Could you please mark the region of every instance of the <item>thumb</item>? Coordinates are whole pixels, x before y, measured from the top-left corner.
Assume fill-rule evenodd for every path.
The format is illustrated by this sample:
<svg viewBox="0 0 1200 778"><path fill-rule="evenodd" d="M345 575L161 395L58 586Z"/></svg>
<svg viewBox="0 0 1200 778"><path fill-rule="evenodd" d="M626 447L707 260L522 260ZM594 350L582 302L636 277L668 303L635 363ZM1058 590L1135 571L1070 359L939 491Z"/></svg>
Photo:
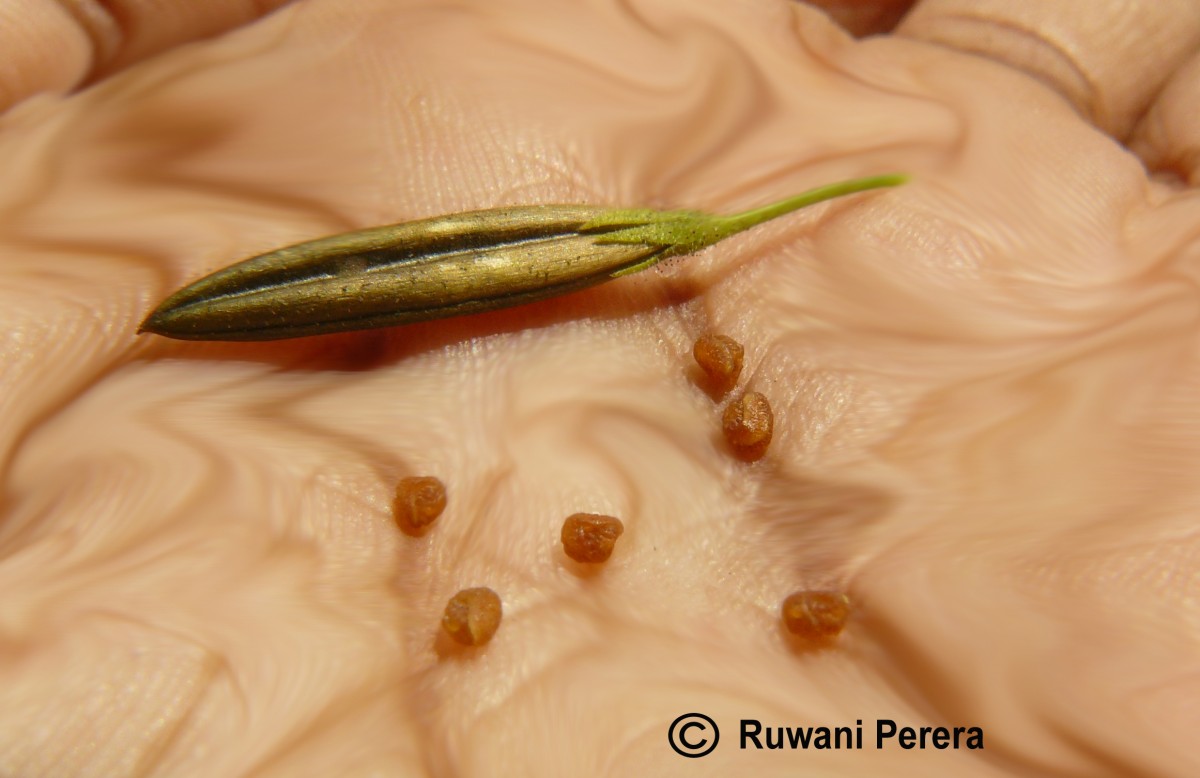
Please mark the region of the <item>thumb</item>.
<svg viewBox="0 0 1200 778"><path fill-rule="evenodd" d="M45 92L65 92L99 79L137 61L180 44L215 35L247 23L285 4L288 0L74 0L17 0L0 5L0 51L5 52L6 66L0 69L0 113L32 96Z"/></svg>

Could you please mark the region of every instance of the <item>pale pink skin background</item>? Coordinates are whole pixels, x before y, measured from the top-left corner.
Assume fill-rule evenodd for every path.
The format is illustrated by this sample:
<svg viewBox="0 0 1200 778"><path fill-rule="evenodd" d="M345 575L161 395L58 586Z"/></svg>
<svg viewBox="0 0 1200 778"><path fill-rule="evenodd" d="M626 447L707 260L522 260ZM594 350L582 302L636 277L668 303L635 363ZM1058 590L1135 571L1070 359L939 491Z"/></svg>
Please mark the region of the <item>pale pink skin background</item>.
<svg viewBox="0 0 1200 778"><path fill-rule="evenodd" d="M1192 187L1200 158L1200 12L1194 2L921 2L891 35L857 41L815 7L782 0L624 0L425 2L306 0L196 45L176 45L247 21L273 3L122 3L123 17L92 22L90 39L53 4L28 1L7 32L0 143L0 452L0 774L15 776L259 776L1194 775L1200 771L1200 540L1200 198ZM189 344L133 334L148 309L180 285L247 255L331 232L478 207L564 201L736 211L844 177L910 171L911 185L816 207L650 272L532 308L387 331L265 344ZM857 720L984 727L986 751L740 752L735 723L745 716L775 725L847 725ZM746 344L744 387L766 393L776 409L776 441L759 464L736 462L719 443L719 408L695 385L689 347L710 328ZM846 589L857 609L835 649L805 652L780 630L779 603L807 587ZM455 590L478 584L501 593L506 619L485 651L454 651L437 635L441 609ZM564 516L577 511L613 513L627 526L613 559L595 576L567 563L556 538ZM399 535L389 513L397 479L434 473L449 485L449 508L422 540ZM721 747L705 759L684 761L666 746L667 723L695 710L725 726ZM858 33L890 30L907 3L821 3Z"/></svg>

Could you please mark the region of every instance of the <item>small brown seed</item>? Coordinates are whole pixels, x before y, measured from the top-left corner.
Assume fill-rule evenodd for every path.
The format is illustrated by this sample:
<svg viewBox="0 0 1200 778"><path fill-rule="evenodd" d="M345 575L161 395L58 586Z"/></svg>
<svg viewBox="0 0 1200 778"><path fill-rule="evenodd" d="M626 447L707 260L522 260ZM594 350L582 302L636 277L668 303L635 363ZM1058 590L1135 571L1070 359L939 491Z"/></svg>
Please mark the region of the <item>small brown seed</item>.
<svg viewBox="0 0 1200 778"><path fill-rule="evenodd" d="M416 535L421 533L440 516L446 505L446 492L444 484L437 478L425 476L403 478L398 484L394 504L394 516L399 528L407 534Z"/></svg>
<svg viewBox="0 0 1200 778"><path fill-rule="evenodd" d="M693 356L707 378L714 393L723 395L735 386L743 367L744 350L742 345L728 336L712 334L705 334L694 343Z"/></svg>
<svg viewBox="0 0 1200 778"><path fill-rule="evenodd" d="M615 543L624 530L622 522L617 518L605 515L582 513L570 515L564 522L561 533L561 538L565 553L573 560L583 563L603 563L609 559L613 551Z"/></svg>
<svg viewBox="0 0 1200 778"><path fill-rule="evenodd" d="M747 458L756 459L764 454L773 434L773 415L767 398L759 392L748 392L742 396L731 401L724 411L723 418L723 432L728 443Z"/></svg>
<svg viewBox="0 0 1200 778"><path fill-rule="evenodd" d="M442 627L449 636L457 642L466 646L478 646L487 643L497 631L502 615L502 607L500 597L488 587L477 587L463 590L454 595L447 604L442 620Z"/></svg>
<svg viewBox="0 0 1200 778"><path fill-rule="evenodd" d="M850 613L850 600L845 594L827 591L801 591L788 596L784 601L782 607L782 617L788 632L812 642L827 642L837 637L843 629Z"/></svg>

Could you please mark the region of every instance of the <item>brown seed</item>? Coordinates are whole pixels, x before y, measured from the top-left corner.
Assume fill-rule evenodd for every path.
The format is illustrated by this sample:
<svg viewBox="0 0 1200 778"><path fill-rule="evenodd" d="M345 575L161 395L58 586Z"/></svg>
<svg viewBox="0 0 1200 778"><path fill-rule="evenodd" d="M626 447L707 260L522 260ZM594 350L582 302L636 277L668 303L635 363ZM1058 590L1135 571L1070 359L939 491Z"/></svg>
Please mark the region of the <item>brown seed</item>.
<svg viewBox="0 0 1200 778"><path fill-rule="evenodd" d="M749 392L730 402L723 413L723 431L726 439L731 446L746 458L757 459L764 454L773 434L773 413L765 396L757 392Z"/></svg>
<svg viewBox="0 0 1200 778"><path fill-rule="evenodd" d="M440 516L446 505L446 492L444 484L437 478L425 476L404 478L398 483L394 504L394 517L399 527L407 534L416 535L422 532Z"/></svg>
<svg viewBox="0 0 1200 778"><path fill-rule="evenodd" d="M615 543L624 530L622 522L617 518L605 515L582 513L570 515L564 522L561 533L561 538L565 553L573 560L583 563L602 563L609 559L613 551Z"/></svg>
<svg viewBox="0 0 1200 778"><path fill-rule="evenodd" d="M502 615L502 607L500 598L492 589L484 587L477 587L463 590L454 595L447 604L442 620L442 627L449 636L457 642L466 646L478 646L487 643L497 631Z"/></svg>
<svg viewBox="0 0 1200 778"><path fill-rule="evenodd" d="M728 336L712 334L705 334L694 343L693 356L707 378L710 386L714 393L723 395L735 386L743 367L744 350L742 345Z"/></svg>
<svg viewBox="0 0 1200 778"><path fill-rule="evenodd" d="M782 607L782 617L788 632L812 642L825 642L836 638L841 632L850 614L850 600L845 594L827 591L801 591L788 596L784 601Z"/></svg>

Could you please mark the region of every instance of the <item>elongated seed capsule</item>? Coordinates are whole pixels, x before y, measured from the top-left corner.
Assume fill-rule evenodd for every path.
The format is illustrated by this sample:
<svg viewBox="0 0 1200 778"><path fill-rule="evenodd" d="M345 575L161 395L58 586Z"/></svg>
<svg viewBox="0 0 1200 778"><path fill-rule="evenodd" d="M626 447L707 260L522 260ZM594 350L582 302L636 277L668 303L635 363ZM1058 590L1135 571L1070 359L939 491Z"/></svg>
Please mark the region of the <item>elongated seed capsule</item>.
<svg viewBox="0 0 1200 778"><path fill-rule="evenodd" d="M382 327L493 310L558 296L647 268L666 258L694 252L734 234L800 208L835 197L904 183L904 175L886 175L831 184L756 210L730 216L716 216L693 211L629 210L580 205L541 205L483 210L355 231L294 245L248 259L198 280L167 298L145 320L138 330L185 340L270 340Z"/></svg>
<svg viewBox="0 0 1200 778"><path fill-rule="evenodd" d="M402 478L397 487L393 506L396 523L406 534L419 535L441 515L447 503L445 485L438 479L427 475Z"/></svg>
<svg viewBox="0 0 1200 778"><path fill-rule="evenodd" d="M591 564L603 563L610 558L617 540L623 533L624 527L621 521L615 517L597 514L578 513L570 516L565 520L561 532L561 539L565 554L576 562Z"/></svg>
<svg viewBox="0 0 1200 778"><path fill-rule="evenodd" d="M786 628L790 633L813 643L827 642L837 637L843 629L850 614L850 600L845 594L827 591L801 591L789 595L783 602L781 614Z"/></svg>
<svg viewBox="0 0 1200 778"><path fill-rule="evenodd" d="M478 646L487 643L493 636L497 630L502 617L502 607L500 597L488 587L477 587L463 590L454 595L449 601L445 609L442 620L442 626L445 632L458 643L468 646Z"/></svg>

